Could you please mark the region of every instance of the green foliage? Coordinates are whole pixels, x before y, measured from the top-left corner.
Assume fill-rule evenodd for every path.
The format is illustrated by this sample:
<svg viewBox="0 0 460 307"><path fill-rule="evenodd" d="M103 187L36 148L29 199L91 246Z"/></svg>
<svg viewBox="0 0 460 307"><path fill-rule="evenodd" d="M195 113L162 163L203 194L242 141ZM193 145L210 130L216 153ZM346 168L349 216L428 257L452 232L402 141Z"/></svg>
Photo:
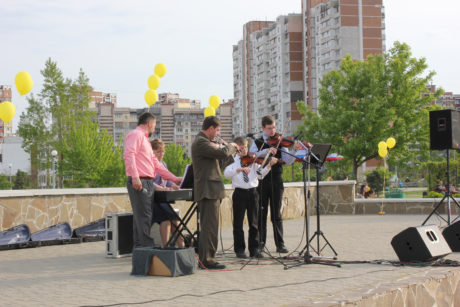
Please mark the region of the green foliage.
<svg viewBox="0 0 460 307"><path fill-rule="evenodd" d="M0 174L0 190L6 190L11 189L12 185L9 180L9 177L5 175Z"/></svg>
<svg viewBox="0 0 460 307"><path fill-rule="evenodd" d="M430 191L425 195L424 194L423 198L443 198L444 196L444 194L443 193L439 193L434 191Z"/></svg>
<svg viewBox="0 0 460 307"><path fill-rule="evenodd" d="M29 187L30 185L30 181L29 176L26 172L19 170L18 170L15 176L14 182L13 185L13 189L17 190L20 189L25 189Z"/></svg>
<svg viewBox="0 0 460 307"><path fill-rule="evenodd" d="M427 171L426 177L428 185L428 189L431 190L435 189L441 179L447 185L447 178L446 174L447 170L447 165L446 161L436 162L438 161L430 161L423 164ZM456 160L449 160L449 168L450 182L457 186L460 181L460 161Z"/></svg>
<svg viewBox="0 0 460 307"><path fill-rule="evenodd" d="M431 95L426 87L432 79L434 72L426 72L427 65L424 58L420 59L413 58L408 45L398 42L384 55L369 55L365 61L354 61L349 54L343 59L339 70L329 72L322 77L319 93L320 103L318 113L311 111L309 107L302 102L298 102L298 109L304 116L296 131L301 133L303 139L313 142L329 143L333 145L332 151L344 156L344 163L353 164L353 177L356 178L358 167L368 160L378 157L378 143L392 136L398 141L389 156L389 163L415 161L427 156L429 135L428 116L430 109L437 108L430 103L441 94L442 89Z"/></svg>
<svg viewBox="0 0 460 307"><path fill-rule="evenodd" d="M165 146L165 154L163 160L167 165L170 172L177 176L183 176L185 169L186 165L191 163L191 159L187 157L183 149L180 145L174 143L170 143Z"/></svg>
<svg viewBox="0 0 460 307"><path fill-rule="evenodd" d="M371 189L377 194L379 194L383 193L383 188L385 183L385 187L389 187L390 181L389 183L389 179L392 175L393 174L386 169L382 168L377 168L377 169L365 173L366 176L366 180Z"/></svg>
<svg viewBox="0 0 460 307"><path fill-rule="evenodd" d="M286 165L283 167L283 171L282 176L283 182L299 182L303 180L302 169L302 164L300 163L294 163L291 165Z"/></svg>
<svg viewBox="0 0 460 307"><path fill-rule="evenodd" d="M121 148L114 145L112 138L106 131L101 131L98 125L92 121L95 117L94 113L89 111L90 92L89 80L82 70L75 80L65 78L55 62L50 59L45 62L45 67L41 72L44 80L42 89L37 98L32 95L28 100L29 104L25 112L21 114L18 130L24 141L23 147L31 156L33 186L37 186L37 169L48 170L52 168L52 161L51 150L58 150L57 170L58 174L57 185L68 187L124 186L124 167Z"/></svg>
<svg viewBox="0 0 460 307"><path fill-rule="evenodd" d="M68 132L63 138L62 144L57 148L63 157L60 163L60 171L63 176L70 179L66 180L66 186L71 187L97 187L124 186L125 180L124 166L121 147L114 144L112 136L108 135L106 130L99 130L99 126L89 119L86 119L79 124L74 123L70 128Z"/></svg>

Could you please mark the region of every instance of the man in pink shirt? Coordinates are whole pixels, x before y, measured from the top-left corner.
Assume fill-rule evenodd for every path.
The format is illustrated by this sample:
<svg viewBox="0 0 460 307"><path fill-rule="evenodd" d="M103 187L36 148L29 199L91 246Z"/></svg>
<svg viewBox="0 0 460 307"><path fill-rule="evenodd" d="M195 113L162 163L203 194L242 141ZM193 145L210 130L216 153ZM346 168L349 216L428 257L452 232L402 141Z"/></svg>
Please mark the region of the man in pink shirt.
<svg viewBox="0 0 460 307"><path fill-rule="evenodd" d="M156 117L149 113L144 113L139 117L137 128L133 130L126 136L123 157L125 161L125 166L127 178L127 188L133 212L133 242L134 248L141 247L150 247L154 246L154 240L150 235L150 231L152 223L152 207L154 191L153 179L158 172L162 178L180 184L181 178L177 177L166 169L158 160L155 156L148 138L154 133L156 125Z"/></svg>

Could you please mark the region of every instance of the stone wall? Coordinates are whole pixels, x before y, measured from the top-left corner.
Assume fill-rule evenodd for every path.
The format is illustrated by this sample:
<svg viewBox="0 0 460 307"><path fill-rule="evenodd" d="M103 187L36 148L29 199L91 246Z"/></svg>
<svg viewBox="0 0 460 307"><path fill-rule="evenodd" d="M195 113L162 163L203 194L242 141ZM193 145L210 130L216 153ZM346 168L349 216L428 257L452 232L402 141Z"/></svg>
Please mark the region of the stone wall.
<svg viewBox="0 0 460 307"><path fill-rule="evenodd" d="M33 232L61 222L68 222L73 229L104 217L107 212L123 212L131 210L126 188L100 188L98 189L73 189L0 191L0 231L21 224L27 224ZM388 214L429 214L440 199L354 199L356 181L326 181L320 183L320 214L378 214L381 210ZM282 211L284 220L303 216L305 210L302 183L285 183L285 188ZM226 188L226 198L222 200L221 221L223 225L228 226L232 224L232 203L231 198L233 191L229 184ZM316 208L316 185L313 181L309 187L311 194L311 208ZM184 215L191 203L180 201L173 205ZM452 214L460 214L460 209L451 201ZM196 221L193 217L189 225L193 228ZM445 211L447 205L443 204L440 208L441 212ZM311 215L315 215L316 210L311 210Z"/></svg>
<svg viewBox="0 0 460 307"><path fill-rule="evenodd" d="M460 306L460 271L449 268L442 270L429 270L409 276L402 277L392 282L383 282L372 288L366 287L350 292L332 296L324 299L309 303L308 306L313 306L348 307L357 306L361 307L374 306L396 306L401 307L424 306Z"/></svg>

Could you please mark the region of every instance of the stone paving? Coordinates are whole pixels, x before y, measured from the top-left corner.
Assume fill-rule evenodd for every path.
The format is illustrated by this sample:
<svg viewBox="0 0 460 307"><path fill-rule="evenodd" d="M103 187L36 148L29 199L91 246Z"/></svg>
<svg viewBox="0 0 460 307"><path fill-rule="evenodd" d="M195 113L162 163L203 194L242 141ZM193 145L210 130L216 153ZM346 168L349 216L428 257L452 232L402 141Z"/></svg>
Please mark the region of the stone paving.
<svg viewBox="0 0 460 307"><path fill-rule="evenodd" d="M277 261L267 258L258 262L253 261L240 271L244 262L234 257L231 250L232 240L231 228L225 226L221 231L224 253L219 245L220 261L227 264L227 272L197 270L196 274L174 278L153 276L141 277L130 276L131 258L110 259L104 256L105 242L98 242L4 251L0 251L0 306L172 306L329 306L333 298L346 302L347 298L357 299L376 288L389 287L397 280L420 276L427 273L446 274L460 270L456 267L437 267L393 266L389 264L343 264L341 268L315 264L304 265L286 270ZM338 253L338 261L398 260L390 244L392 237L407 227L420 225L426 217L421 215L348 215L344 216L324 216L321 220L322 231ZM290 250L301 249L305 243L305 239L301 242L304 225L304 219L285 220L285 235L286 245ZM268 249L274 252L273 236L269 231ZM311 217L310 237L316 227L316 217ZM460 260L458 252L445 257L452 260ZM331 257L332 251L325 247L324 254ZM280 258L289 265L294 262ZM439 223L435 218L432 222Z"/></svg>

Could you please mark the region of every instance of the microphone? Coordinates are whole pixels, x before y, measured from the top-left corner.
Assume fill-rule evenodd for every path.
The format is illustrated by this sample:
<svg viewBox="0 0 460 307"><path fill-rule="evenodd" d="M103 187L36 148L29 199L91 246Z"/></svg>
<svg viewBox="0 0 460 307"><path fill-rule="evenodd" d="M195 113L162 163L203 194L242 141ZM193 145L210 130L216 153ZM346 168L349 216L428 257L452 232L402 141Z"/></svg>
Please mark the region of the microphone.
<svg viewBox="0 0 460 307"><path fill-rule="evenodd" d="M301 134L301 132L300 132L292 138L295 140L298 140Z"/></svg>

